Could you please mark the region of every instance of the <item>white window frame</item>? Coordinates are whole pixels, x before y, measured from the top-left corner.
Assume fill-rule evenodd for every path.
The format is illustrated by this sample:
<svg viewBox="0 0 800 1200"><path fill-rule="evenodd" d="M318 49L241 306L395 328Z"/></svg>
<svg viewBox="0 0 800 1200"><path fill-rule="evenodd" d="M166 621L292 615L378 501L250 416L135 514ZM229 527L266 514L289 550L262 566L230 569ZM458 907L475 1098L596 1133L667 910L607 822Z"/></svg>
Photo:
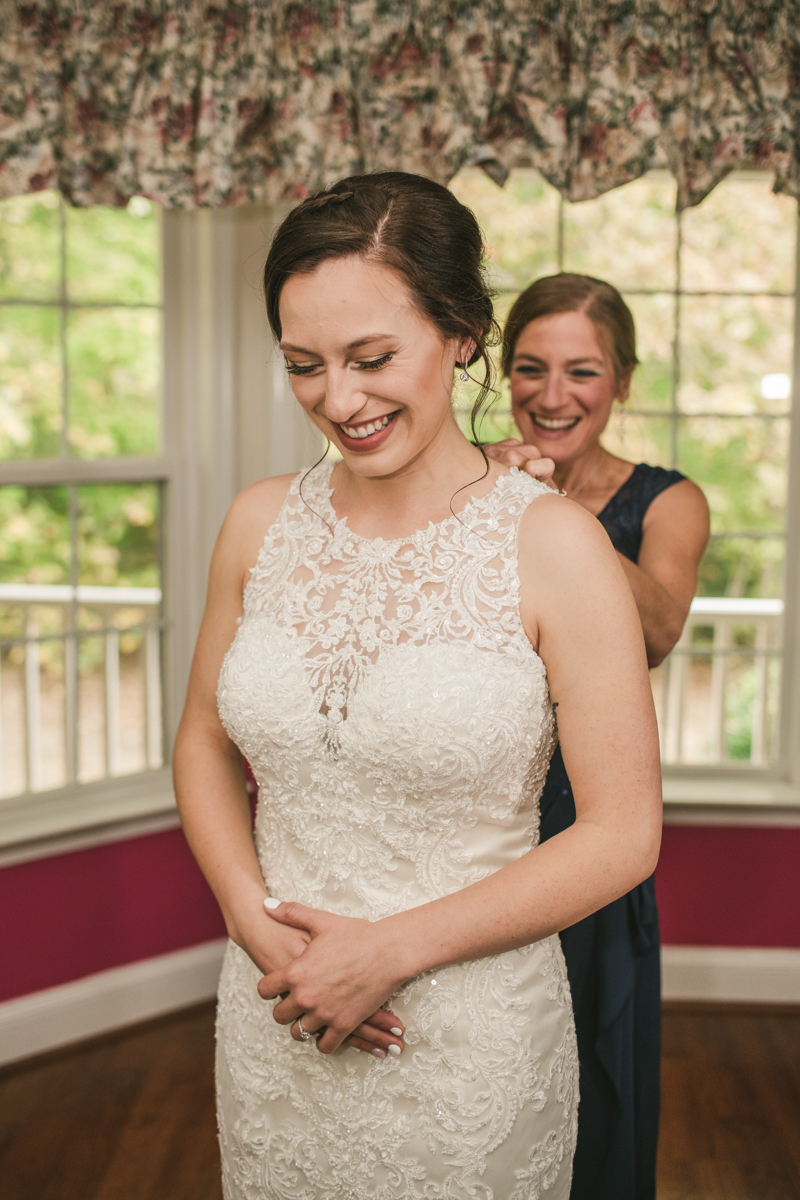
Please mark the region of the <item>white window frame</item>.
<svg viewBox="0 0 800 1200"><path fill-rule="evenodd" d="M296 470L320 455L320 437L298 408L288 388L282 363L274 353L261 299L259 277L271 231L288 209L254 207L233 210L165 211L162 218L163 301L163 453L157 456L88 461L56 459L0 463L0 485L151 481L162 483L163 575L165 633L163 641L164 718L167 759L177 729L195 641L204 603L209 559L224 513L239 490L264 476ZM178 822L169 766L133 775L0 800L0 866L176 826Z"/></svg>
<svg viewBox="0 0 800 1200"><path fill-rule="evenodd" d="M796 289L794 330L793 384L789 454L784 579L783 653L782 657L779 747L777 762L769 766L705 767L665 766L663 774L665 818L670 823L729 823L800 824L800 222L798 218L795 272Z"/></svg>
<svg viewBox="0 0 800 1200"><path fill-rule="evenodd" d="M293 471L316 460L322 440L296 405L267 327L259 277L272 230L289 209L254 206L230 210L166 211L163 215L164 452L162 456L92 461L45 460L0 463L0 484L127 481L163 482L165 635L163 652L165 743L169 752L176 730L205 597L208 564L218 530L228 506L239 490L265 476ZM667 767L664 772L665 813L669 823L800 824L800 418L792 421L789 468L780 758L771 768ZM178 823L169 766L158 771L0 800L0 866L175 827ZM800 381L800 304L795 307L795 379ZM800 236L797 268L800 279Z"/></svg>

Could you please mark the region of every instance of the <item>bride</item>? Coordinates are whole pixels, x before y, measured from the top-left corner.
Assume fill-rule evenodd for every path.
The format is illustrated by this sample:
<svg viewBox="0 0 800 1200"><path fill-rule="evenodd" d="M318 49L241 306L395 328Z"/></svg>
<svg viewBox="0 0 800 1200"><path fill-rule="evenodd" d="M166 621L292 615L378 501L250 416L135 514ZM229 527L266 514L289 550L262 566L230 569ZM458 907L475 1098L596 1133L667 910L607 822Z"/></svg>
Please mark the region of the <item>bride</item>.
<svg viewBox="0 0 800 1200"><path fill-rule="evenodd" d="M522 472L491 462L459 430L450 408L454 375L483 360L485 399L491 379L487 349L494 327L478 224L446 188L417 176L387 173L349 178L297 206L276 233L265 268L266 307L300 406L342 454L298 476L268 479L241 493L226 519L213 557L207 603L174 756L177 795L187 838L222 907L230 937L219 989L217 1081L224 1192L228 1200L529 1200L568 1197L577 1114L577 1056L569 990L558 933L648 878L655 866L661 826L657 736L640 622L616 554L593 516ZM538 802L554 743L556 709L560 742L575 794L577 822L538 846ZM254 839L243 783L242 755L260 784Z"/></svg>

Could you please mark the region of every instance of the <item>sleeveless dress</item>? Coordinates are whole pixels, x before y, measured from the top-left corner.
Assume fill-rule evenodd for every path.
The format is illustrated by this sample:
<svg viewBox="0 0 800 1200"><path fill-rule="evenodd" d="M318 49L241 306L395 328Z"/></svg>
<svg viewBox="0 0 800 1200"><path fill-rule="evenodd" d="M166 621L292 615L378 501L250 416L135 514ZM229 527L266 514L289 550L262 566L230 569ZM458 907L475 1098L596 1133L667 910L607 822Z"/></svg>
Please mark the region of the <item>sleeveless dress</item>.
<svg viewBox="0 0 800 1200"><path fill-rule="evenodd" d="M560 934L570 980L579 1049L581 1101L571 1200L655 1200L659 1109L661 996L659 927L653 876L626 895ZM644 515L657 495L686 477L677 472L640 463L598 516L616 549L636 564L639 558ZM555 748L541 801L541 841L548 840L575 822L575 804L559 747Z"/></svg>
<svg viewBox="0 0 800 1200"><path fill-rule="evenodd" d="M538 840L538 803L554 742L554 722L544 666L524 634L518 611L517 529L523 512L547 488L516 470L499 478L491 492L448 520L397 541L361 538L336 517L330 501L330 466L326 463L292 482L281 512L266 538L244 595L244 615L221 670L217 695L221 720L252 768L260 789L254 840L269 893L331 912L376 920L457 891L524 855ZM343 1047L330 1056L292 1038L255 991L260 973L241 949L229 942L219 988L217 1038L218 1109L225 1200L568 1200L577 1123L577 1051L566 971L558 937L552 936L516 951L427 972L407 982L388 1004L406 1023L403 1056L381 1059Z"/></svg>

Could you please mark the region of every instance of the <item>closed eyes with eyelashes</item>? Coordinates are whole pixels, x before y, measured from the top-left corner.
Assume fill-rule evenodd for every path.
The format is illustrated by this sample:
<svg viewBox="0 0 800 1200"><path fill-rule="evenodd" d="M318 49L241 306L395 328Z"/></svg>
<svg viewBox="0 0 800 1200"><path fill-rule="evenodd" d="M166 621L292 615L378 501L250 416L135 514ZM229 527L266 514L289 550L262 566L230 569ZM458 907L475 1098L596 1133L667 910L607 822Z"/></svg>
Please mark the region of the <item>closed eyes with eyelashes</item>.
<svg viewBox="0 0 800 1200"><path fill-rule="evenodd" d="M514 368L515 373L527 377L537 378L545 374L544 369L531 365L523 365ZM601 372L590 368L574 368L567 373L574 378L584 379L600 377Z"/></svg>
<svg viewBox="0 0 800 1200"><path fill-rule="evenodd" d="M356 365L358 370L365 371L371 371L378 370L389 363L395 352L389 352L374 359L362 361ZM287 372L291 375L302 376L310 375L321 369L321 364L297 364L285 359Z"/></svg>

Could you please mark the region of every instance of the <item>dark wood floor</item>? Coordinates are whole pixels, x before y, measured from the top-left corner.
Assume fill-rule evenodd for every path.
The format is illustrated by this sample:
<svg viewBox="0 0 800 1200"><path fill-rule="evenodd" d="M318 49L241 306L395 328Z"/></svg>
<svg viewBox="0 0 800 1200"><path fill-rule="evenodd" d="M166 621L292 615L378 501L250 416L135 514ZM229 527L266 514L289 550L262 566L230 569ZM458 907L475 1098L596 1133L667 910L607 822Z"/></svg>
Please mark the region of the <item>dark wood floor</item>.
<svg viewBox="0 0 800 1200"><path fill-rule="evenodd" d="M221 1200L213 1104L213 1009L207 1005L8 1069L0 1075L0 1194L4 1200ZM674 1007L665 1012L662 1132L658 1200L800 1200L800 1010L722 1010Z"/></svg>
<svg viewBox="0 0 800 1200"><path fill-rule="evenodd" d="M217 1200L221 1199L213 1092L213 1006L207 1005L130 1029L122 1033L48 1056L0 1076L0 1196L5 1200Z"/></svg>
<svg viewBox="0 0 800 1200"><path fill-rule="evenodd" d="M800 1008L778 1010L674 1007L665 1011L662 1068L662 1107L658 1200L798 1200L800 1196Z"/></svg>

